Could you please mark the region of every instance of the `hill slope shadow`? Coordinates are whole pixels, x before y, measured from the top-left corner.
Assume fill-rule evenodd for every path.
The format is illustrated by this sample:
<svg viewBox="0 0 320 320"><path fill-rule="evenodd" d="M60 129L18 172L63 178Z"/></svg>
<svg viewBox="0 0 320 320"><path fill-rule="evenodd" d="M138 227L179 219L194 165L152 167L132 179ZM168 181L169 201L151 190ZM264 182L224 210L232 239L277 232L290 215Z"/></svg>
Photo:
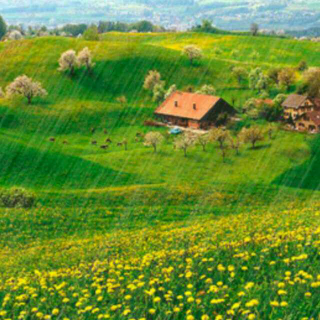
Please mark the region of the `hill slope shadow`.
<svg viewBox="0 0 320 320"><path fill-rule="evenodd" d="M288 170L279 176L274 179L272 183L277 185L295 188L313 190L320 190L320 136L309 142L310 147L311 155L309 159L303 163Z"/></svg>
<svg viewBox="0 0 320 320"><path fill-rule="evenodd" d="M0 184L7 186L22 186L28 188L57 188L61 189L72 188L81 189L98 188L112 186L122 186L133 180L138 180L134 175L123 172L119 172L90 161L74 156L67 155L60 152L48 150L39 150L16 142L12 143L1 140L0 161L1 165L0 174Z"/></svg>

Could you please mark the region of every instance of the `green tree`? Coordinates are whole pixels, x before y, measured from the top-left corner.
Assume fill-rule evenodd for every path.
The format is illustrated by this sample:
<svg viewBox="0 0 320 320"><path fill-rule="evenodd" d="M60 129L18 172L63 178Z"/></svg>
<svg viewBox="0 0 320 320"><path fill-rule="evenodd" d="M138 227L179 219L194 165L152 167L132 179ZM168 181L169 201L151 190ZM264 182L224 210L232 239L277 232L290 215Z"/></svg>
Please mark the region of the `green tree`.
<svg viewBox="0 0 320 320"><path fill-rule="evenodd" d="M158 102L162 102L164 100L166 93L166 89L165 91L164 84L162 83L158 83L160 84L156 84L153 89L153 101Z"/></svg>
<svg viewBox="0 0 320 320"><path fill-rule="evenodd" d="M183 50L183 54L187 56L189 60L191 65L193 64L194 60L201 59L203 56L202 50L196 46L194 45L186 45Z"/></svg>
<svg viewBox="0 0 320 320"><path fill-rule="evenodd" d="M251 143L253 150L255 147L257 142L265 140L264 139L264 138L262 130L257 126L256 126L249 128L245 128L240 132L240 136L243 142L246 143Z"/></svg>
<svg viewBox="0 0 320 320"><path fill-rule="evenodd" d="M99 34L97 26L93 25L92 25L83 33L83 37L85 40L92 41L98 41L99 39Z"/></svg>
<svg viewBox="0 0 320 320"><path fill-rule="evenodd" d="M132 30L137 30L139 32L150 32L154 31L154 27L152 23L148 21L144 20L133 24L132 26Z"/></svg>
<svg viewBox="0 0 320 320"><path fill-rule="evenodd" d="M209 131L209 137L210 141L217 142L218 142L221 153L223 160L223 162L225 162L226 154L228 147L228 142L230 142L230 132L221 128L214 128Z"/></svg>
<svg viewBox="0 0 320 320"><path fill-rule="evenodd" d="M317 97L317 98L320 97L320 68L311 68L305 72L303 76L304 81L304 85L307 93L309 96L314 98Z"/></svg>
<svg viewBox="0 0 320 320"><path fill-rule="evenodd" d="M271 81L275 83L274 84L278 85L279 83L279 78L278 80L279 73L280 73L282 69L278 67L276 67L269 69L269 70L267 74Z"/></svg>
<svg viewBox="0 0 320 320"><path fill-rule="evenodd" d="M249 83L250 89L255 89L259 91L260 93L262 90L266 90L268 88L269 80L268 76L267 76L262 72L261 68L256 68L251 71L249 75Z"/></svg>
<svg viewBox="0 0 320 320"><path fill-rule="evenodd" d="M234 67L232 70L232 74L236 79L239 85L241 85L241 84L246 78L248 74L246 69L242 67Z"/></svg>
<svg viewBox="0 0 320 320"><path fill-rule="evenodd" d="M0 41L6 33L7 31L7 26L2 16L0 16Z"/></svg>
<svg viewBox="0 0 320 320"><path fill-rule="evenodd" d="M295 71L291 68L284 68L286 69L282 69L281 71L278 75L279 85L287 89L293 84L294 84L296 78Z"/></svg>
<svg viewBox="0 0 320 320"><path fill-rule="evenodd" d="M307 70L308 69L308 65L306 61L304 60L303 60L299 62L297 69L302 72Z"/></svg>

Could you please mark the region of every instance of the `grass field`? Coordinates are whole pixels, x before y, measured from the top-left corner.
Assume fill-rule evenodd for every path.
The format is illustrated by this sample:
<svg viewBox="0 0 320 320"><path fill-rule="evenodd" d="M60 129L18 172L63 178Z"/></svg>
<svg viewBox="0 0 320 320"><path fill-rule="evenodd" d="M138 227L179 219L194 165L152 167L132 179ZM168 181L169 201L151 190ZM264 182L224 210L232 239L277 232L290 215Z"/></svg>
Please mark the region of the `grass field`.
<svg viewBox="0 0 320 320"><path fill-rule="evenodd" d="M0 56L3 63L0 73L0 87L4 87L19 75L26 74L41 82L48 92L48 98L35 99L31 107L20 98L0 100L0 187L20 186L35 192L39 200L35 209L0 209L0 317L7 319L252 319L309 319L318 317L319 257L319 151L320 139L316 136L277 130L273 139L266 138L253 150L247 145L242 146L238 156L231 149L224 164L217 145L210 145L205 153L200 146L191 147L185 159L182 151L173 150L172 137L167 136L156 154L136 139L136 133L158 130L166 135L166 129L155 129L143 126L144 120L152 118L156 105L142 88L144 78L150 69L158 69L168 86L175 83L182 90L191 85L196 89L205 84L213 84L219 95L230 102L235 98L237 109L249 98L258 95L245 85L241 88L230 75L232 65L242 65L249 69L260 65L265 71L272 66L296 66L303 58L311 66L319 66L318 59L320 44L262 37L226 36L187 33L175 34L124 34L110 33L99 42L60 38L41 38L0 44ZM57 71L60 54L71 48L79 50L86 46L93 51L96 64L93 76L79 70L73 78ZM204 58L192 67L180 51L187 44L196 44L204 50ZM128 105L124 108L115 99L123 94L128 98ZM113 142L107 151L99 148L109 137ZM116 145L126 137L128 141L128 151ZM259 52L259 58L254 61L248 57L254 51ZM91 144L92 139L98 141L97 147ZM271 93L274 97L278 92L275 88ZM258 125L267 126L261 120Z"/></svg>

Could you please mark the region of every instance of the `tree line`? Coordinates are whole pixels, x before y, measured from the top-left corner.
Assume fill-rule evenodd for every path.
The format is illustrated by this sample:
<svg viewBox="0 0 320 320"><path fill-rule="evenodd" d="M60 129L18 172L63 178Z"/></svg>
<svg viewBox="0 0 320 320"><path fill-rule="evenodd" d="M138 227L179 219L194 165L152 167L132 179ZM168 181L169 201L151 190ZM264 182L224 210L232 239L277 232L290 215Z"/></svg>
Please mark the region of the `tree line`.
<svg viewBox="0 0 320 320"><path fill-rule="evenodd" d="M132 23L128 23L117 21L118 22L110 21L101 21L96 24L87 24L83 23L73 24L67 24L63 26L52 29L49 29L45 26L28 26L27 28L22 25L8 25L0 14L0 40L7 35L9 37L10 33L14 33L16 38L49 35L53 35L70 36L74 37L83 36L89 40L97 40L97 35L104 33L113 31L118 32L162 32L166 31L164 27L158 26L147 20L143 20Z"/></svg>
<svg viewBox="0 0 320 320"><path fill-rule="evenodd" d="M214 128L203 134L195 134L191 132L186 132L175 138L173 143L174 149L182 150L185 157L187 157L187 152L191 146L200 145L202 149L205 153L209 144L216 143L221 153L221 155L224 163L225 162L228 150L234 150L236 155L240 155L240 147L244 144L251 143L251 148L255 150L257 143L265 140L265 133L261 127L257 126L253 126L248 128L243 128L237 135L233 135L230 130L220 127ZM160 132L150 131L144 137L144 145L152 147L155 153L157 152L159 146L164 142L165 138ZM270 125L267 130L269 139L273 139L273 134L275 130L275 127Z"/></svg>

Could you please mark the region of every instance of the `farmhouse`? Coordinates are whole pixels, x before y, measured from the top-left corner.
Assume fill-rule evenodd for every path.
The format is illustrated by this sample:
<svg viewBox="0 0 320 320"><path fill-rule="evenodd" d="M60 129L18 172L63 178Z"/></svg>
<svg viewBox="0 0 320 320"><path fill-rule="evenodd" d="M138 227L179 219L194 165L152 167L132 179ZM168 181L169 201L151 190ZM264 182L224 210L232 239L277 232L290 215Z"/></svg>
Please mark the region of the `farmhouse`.
<svg viewBox="0 0 320 320"><path fill-rule="evenodd" d="M287 119L291 118L293 120L307 112L310 112L316 110L319 106L319 101L309 98L306 96L296 94L292 94L288 96L288 97L283 103L282 105L284 109L284 118Z"/></svg>
<svg viewBox="0 0 320 320"><path fill-rule="evenodd" d="M156 109L155 114L157 116L163 121L172 124L186 127L206 129L214 126L221 117L226 116L231 116L236 113L235 109L224 100L222 98L210 95L176 91L172 94Z"/></svg>
<svg viewBox="0 0 320 320"><path fill-rule="evenodd" d="M315 133L320 132L320 111L310 111L298 117L295 122L296 128L300 131L308 131L312 133Z"/></svg>
<svg viewBox="0 0 320 320"><path fill-rule="evenodd" d="M295 94L291 94L284 102L282 105L284 109L284 118L287 119L291 118L293 122L296 129L300 131L308 131L313 133L320 132L320 99L313 99L306 96Z"/></svg>

